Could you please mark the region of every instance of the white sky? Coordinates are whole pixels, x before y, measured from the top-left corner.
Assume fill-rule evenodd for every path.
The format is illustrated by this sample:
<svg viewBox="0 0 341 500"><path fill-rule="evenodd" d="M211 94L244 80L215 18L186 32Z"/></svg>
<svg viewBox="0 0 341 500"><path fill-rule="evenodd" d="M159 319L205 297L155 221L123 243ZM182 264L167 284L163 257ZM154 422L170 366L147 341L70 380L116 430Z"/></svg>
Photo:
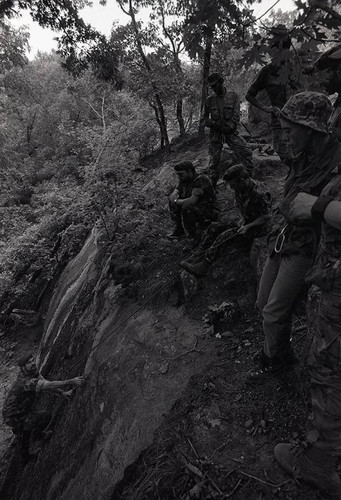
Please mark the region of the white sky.
<svg viewBox="0 0 341 500"><path fill-rule="evenodd" d="M100 5L98 0L93 0L93 7L88 7L82 10L81 14L85 22L92 24L97 30L109 36L114 21L118 21L121 24L126 24L129 19L120 9L115 0L107 0L107 6ZM54 39L56 33L46 28L42 28L35 22L33 22L27 11L23 11L22 17L11 21L16 27L24 25L28 26L30 33L30 44L31 50L29 56L32 60L38 51L47 52L57 48L57 44ZM255 4L253 7L255 15L260 16L269 8L274 4L276 0L262 0L260 4ZM274 10L291 11L296 8L293 0L281 0L275 5Z"/></svg>

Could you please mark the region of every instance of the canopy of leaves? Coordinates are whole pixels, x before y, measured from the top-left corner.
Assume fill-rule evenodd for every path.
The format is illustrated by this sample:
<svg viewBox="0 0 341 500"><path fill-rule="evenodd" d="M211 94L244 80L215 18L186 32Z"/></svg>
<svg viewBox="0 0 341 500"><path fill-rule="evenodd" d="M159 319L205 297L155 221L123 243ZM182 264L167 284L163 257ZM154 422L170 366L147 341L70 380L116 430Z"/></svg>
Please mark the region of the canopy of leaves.
<svg viewBox="0 0 341 500"><path fill-rule="evenodd" d="M3 20L0 20L0 73L10 69L14 66L24 66L27 62L26 52L29 46L29 33L23 28L15 29L8 23Z"/></svg>
<svg viewBox="0 0 341 500"><path fill-rule="evenodd" d="M204 50L204 44L206 37L212 35L215 31L218 36L223 34L226 39L244 38L245 32L245 27L250 23L252 11L244 5L250 6L254 0L248 0L246 3L241 0L179 0L179 9L185 18L184 29L185 27L184 39L187 51L192 59L197 56L201 57Z"/></svg>
<svg viewBox="0 0 341 500"><path fill-rule="evenodd" d="M10 18L18 14L24 9L29 10L31 17L43 27L48 27L57 32L57 36L59 52L64 57L64 67L75 75L79 75L85 68L92 67L97 76L107 81L112 81L119 86L121 85L117 57L113 49L104 36L97 32L90 24L86 24L79 14L79 9L92 3L87 0L56 0L52 2L48 0L6 0L0 3L0 18L6 17Z"/></svg>

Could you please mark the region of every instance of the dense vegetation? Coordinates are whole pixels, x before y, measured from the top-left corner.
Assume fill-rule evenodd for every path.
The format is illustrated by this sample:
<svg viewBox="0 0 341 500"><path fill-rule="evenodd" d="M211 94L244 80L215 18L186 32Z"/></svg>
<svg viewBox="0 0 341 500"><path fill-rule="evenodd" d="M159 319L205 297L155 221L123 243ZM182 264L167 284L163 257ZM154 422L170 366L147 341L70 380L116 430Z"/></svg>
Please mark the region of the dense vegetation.
<svg viewBox="0 0 341 500"><path fill-rule="evenodd" d="M333 40L340 36L340 8L337 1L319 2L315 0L297 2L298 11L290 14L279 11L270 18L258 20L252 14L252 1L242 2L238 0L117 1L128 17L126 26L114 24L108 40L83 22L78 9L87 3L78 1L48 2L32 0L0 2L0 35L1 39L0 64L0 145L1 165L0 208L1 212L0 309L5 316L15 307L39 307L43 292L69 259L77 253L94 224L98 219L107 240L113 240L119 223L119 207L131 192L135 168L150 154L160 147L167 151L171 141L197 131L201 105L207 91L207 76L209 71L218 69L224 73L228 85L243 96L260 63L268 58L267 26L274 22L284 22L291 27L295 45L306 54L310 51L314 55L326 38ZM42 25L59 30L59 53L40 54L31 62L26 57L30 33L12 28L9 19L21 9L29 9L33 17ZM139 21L138 10L150 8L150 23L143 24Z"/></svg>

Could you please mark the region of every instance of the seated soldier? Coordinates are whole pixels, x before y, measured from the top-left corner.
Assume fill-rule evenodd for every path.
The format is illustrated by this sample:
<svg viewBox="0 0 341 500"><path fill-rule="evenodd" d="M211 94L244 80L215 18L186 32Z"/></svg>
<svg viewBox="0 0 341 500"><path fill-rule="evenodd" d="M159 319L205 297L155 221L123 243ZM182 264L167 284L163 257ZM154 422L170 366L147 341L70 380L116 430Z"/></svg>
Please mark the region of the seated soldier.
<svg viewBox="0 0 341 500"><path fill-rule="evenodd" d="M170 239L178 239L182 237L186 234L195 241L199 241L202 229L207 227L211 222L217 220L219 211L218 205L214 188L208 176L196 173L194 165L189 161L184 161L175 165L174 168L179 179L179 183L177 187L171 195L169 199L170 214L175 226L174 232L167 236Z"/></svg>
<svg viewBox="0 0 341 500"><path fill-rule="evenodd" d="M33 355L29 354L21 358L18 363L20 370L19 375L6 396L3 407L3 420L5 424L12 428L13 433L18 437L21 447L22 456L25 461L30 457L29 451L30 441L42 436L48 437L54 418L50 412L33 410L33 406L36 399L37 395L44 391L51 391L56 392L66 397L71 396L72 390L64 391L60 388L67 386L80 386L83 382L83 377L77 377L63 381L49 381L40 375Z"/></svg>
<svg viewBox="0 0 341 500"><path fill-rule="evenodd" d="M241 219L239 223L231 222L232 221L212 223L205 232L199 247L189 258L181 262L180 266L187 271L197 276L203 276L207 271L210 265L215 259L227 241L231 241L234 246L250 249L252 243L255 238L266 234L266 223L270 215L271 197L270 193L266 192L261 184L251 179L249 175L242 165L235 165L227 170L224 179L231 187L234 191L236 204L241 214Z"/></svg>

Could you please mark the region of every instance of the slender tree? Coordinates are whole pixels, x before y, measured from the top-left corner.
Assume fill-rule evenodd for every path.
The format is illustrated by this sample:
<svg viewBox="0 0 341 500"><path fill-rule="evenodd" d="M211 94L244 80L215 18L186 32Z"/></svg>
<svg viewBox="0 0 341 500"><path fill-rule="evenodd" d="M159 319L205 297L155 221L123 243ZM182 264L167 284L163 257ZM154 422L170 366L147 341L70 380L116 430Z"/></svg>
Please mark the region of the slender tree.
<svg viewBox="0 0 341 500"><path fill-rule="evenodd" d="M155 79L153 69L143 47L143 36L140 25L136 18L136 12L138 1L134 4L133 0L117 0L120 7L123 12L130 17L135 37L135 41L136 47L142 62L149 76L151 85L153 89L154 101L153 107L154 107L156 118L160 126L161 138L161 142L167 150L170 147L166 120L164 108L160 95L160 90Z"/></svg>

